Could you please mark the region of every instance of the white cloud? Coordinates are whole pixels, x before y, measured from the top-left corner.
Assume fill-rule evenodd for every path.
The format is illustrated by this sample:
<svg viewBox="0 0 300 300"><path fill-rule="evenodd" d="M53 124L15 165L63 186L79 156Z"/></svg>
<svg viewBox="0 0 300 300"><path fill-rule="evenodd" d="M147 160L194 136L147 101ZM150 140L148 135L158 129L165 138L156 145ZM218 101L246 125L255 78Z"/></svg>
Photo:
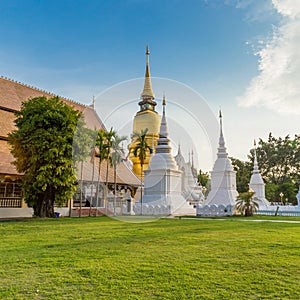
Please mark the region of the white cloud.
<svg viewBox="0 0 300 300"><path fill-rule="evenodd" d="M282 18L281 24L276 28L274 28L273 36L263 46L257 53L259 60L259 74L252 79L244 95L238 99L239 105L247 107L256 106L265 107L274 111L285 114L300 114L300 1L296 0L272 0L273 5Z"/></svg>

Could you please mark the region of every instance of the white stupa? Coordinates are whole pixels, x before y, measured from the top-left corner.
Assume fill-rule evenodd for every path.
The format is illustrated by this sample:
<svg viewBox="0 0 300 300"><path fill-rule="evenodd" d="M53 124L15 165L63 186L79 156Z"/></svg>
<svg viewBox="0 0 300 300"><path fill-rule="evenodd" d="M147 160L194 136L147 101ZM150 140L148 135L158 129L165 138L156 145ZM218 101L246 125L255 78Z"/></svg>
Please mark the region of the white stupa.
<svg viewBox="0 0 300 300"><path fill-rule="evenodd" d="M202 191L202 187L203 186L199 185L192 172L192 166L189 161L187 164L181 152L181 148L179 144L178 148L178 152L176 156L175 157L175 161L176 161L179 168L182 172L182 194L187 201L190 201L194 203L201 203L204 201L204 197Z"/></svg>
<svg viewBox="0 0 300 300"><path fill-rule="evenodd" d="M229 206L235 206L238 193L236 189L236 173L233 168L232 164L229 158L226 150L224 138L222 128L222 115L220 110L219 119L220 117L220 129L219 146L217 154L217 159L211 172L211 189L205 202L205 204L210 206L213 205L217 206L221 205L226 207Z"/></svg>
<svg viewBox="0 0 300 300"><path fill-rule="evenodd" d="M254 197L253 195L254 199L258 204L260 209L265 208L265 207L270 205L269 201L265 198L265 184L259 171L259 169L257 159L256 147L256 143L254 140L254 164L252 173L249 185L249 189L254 191L255 192Z"/></svg>
<svg viewBox="0 0 300 300"><path fill-rule="evenodd" d="M168 132L165 111L166 102L164 96L163 101L163 111L158 142L156 149L156 153L151 157L148 170L144 171L145 176L144 179L144 195L142 200L143 210L143 214L150 214L146 212L149 211L154 215L162 214L171 214L175 215L188 214L190 213L195 214L195 210L191 205L190 206L182 195L181 180L182 171L180 171L174 158L171 151L170 141L168 137Z"/></svg>

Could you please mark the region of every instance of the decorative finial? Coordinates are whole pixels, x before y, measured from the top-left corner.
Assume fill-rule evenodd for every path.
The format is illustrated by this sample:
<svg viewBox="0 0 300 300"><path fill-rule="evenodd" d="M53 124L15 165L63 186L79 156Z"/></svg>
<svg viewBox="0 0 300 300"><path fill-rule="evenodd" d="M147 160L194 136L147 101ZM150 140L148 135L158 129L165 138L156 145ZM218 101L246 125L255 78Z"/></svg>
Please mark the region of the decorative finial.
<svg viewBox="0 0 300 300"><path fill-rule="evenodd" d="M222 112L220 107L219 112L219 117L221 120L222 116Z"/></svg>
<svg viewBox="0 0 300 300"><path fill-rule="evenodd" d="M162 105L165 106L166 104L165 94L163 94L163 98Z"/></svg>
<svg viewBox="0 0 300 300"><path fill-rule="evenodd" d="M254 146L256 149L256 140L254 138Z"/></svg>
<svg viewBox="0 0 300 300"><path fill-rule="evenodd" d="M147 43L146 45L146 55L149 55L150 53L149 48Z"/></svg>

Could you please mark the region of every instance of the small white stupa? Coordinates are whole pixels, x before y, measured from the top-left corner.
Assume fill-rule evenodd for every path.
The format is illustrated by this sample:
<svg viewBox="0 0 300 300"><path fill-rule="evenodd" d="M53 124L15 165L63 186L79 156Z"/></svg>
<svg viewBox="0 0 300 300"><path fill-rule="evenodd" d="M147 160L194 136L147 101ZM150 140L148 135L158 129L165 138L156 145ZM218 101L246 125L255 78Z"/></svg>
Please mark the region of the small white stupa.
<svg viewBox="0 0 300 300"><path fill-rule="evenodd" d="M205 202L206 205L213 206L211 205L218 206L222 205L226 207L231 206L231 207L235 206L238 193L236 189L236 173L233 168L232 164L229 158L226 150L224 138L222 128L222 114L220 110L219 114L220 122L220 130L219 145L217 155L217 159L211 172L211 189Z"/></svg>
<svg viewBox="0 0 300 300"><path fill-rule="evenodd" d="M258 203L259 207L259 209L265 208L265 207L270 205L269 201L265 198L265 184L259 171L259 169L257 159L256 147L256 143L254 140L254 164L252 173L249 185L249 189L254 191L255 193L253 197L256 202Z"/></svg>
<svg viewBox="0 0 300 300"><path fill-rule="evenodd" d="M164 96L163 101L163 111L158 142L156 149L156 153L151 157L148 170L144 171L145 176L144 179L144 195L142 200L143 210L143 214L151 214L155 215L164 214L169 214L178 215L191 213L195 214L195 209L187 203L181 192L182 190L181 183L182 185L181 176L182 172L179 170L176 162L171 152L170 141L168 137L168 131L165 113L166 100Z"/></svg>
<svg viewBox="0 0 300 300"><path fill-rule="evenodd" d="M176 161L179 168L182 172L182 193L185 199L188 201L195 203L203 203L204 199L204 197L202 191L202 186L198 184L192 172L192 166L189 161L187 164L181 152L181 148L179 144L178 148L178 152L176 156L175 157L175 161Z"/></svg>

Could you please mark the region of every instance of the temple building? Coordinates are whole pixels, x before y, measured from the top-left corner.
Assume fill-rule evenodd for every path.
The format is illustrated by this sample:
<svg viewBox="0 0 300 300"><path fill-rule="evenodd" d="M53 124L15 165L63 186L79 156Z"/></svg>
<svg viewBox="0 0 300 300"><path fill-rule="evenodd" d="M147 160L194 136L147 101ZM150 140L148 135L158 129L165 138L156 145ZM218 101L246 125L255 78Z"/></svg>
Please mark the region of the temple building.
<svg viewBox="0 0 300 300"><path fill-rule="evenodd" d="M7 217L27 217L32 215L32 209L27 207L26 203L23 200L21 187L23 174L18 173L18 172L13 164L14 158L10 152L10 147L7 140L8 134L16 129L14 123L15 117L14 113L20 110L22 103L30 98L44 96L48 98L57 96L48 92L2 77L0 77L0 218ZM98 159L91 160L91 156L83 163L82 174L79 169L77 174L78 182L78 190L74 197L71 205L75 213L80 201L82 202L82 207L92 201L94 207L97 202L99 207L104 207L103 198L100 193L96 193L96 179L99 172L98 165ZM134 196L139 185L140 181L132 171L129 162L124 161L117 166L117 202L121 208L122 202L126 202L126 195ZM62 97L60 99L76 110L82 112L85 119L86 127L93 130L105 129L105 127L93 106L84 105ZM109 167L107 176L108 184L108 193L107 206L113 202L114 180L114 175L113 168ZM106 183L106 162L101 163L101 175L100 182ZM69 208L65 208L66 216L69 212ZM100 199L95 199L97 194Z"/></svg>
<svg viewBox="0 0 300 300"><path fill-rule="evenodd" d="M144 171L145 175L144 182L144 195L139 203L135 205L135 214L158 215L186 215L190 214L195 215L196 211L193 206L188 203L182 194L182 172L179 168L171 152L170 139L169 141L167 123L165 113L166 102L164 97L163 100L163 113L161 121L159 136L157 143L155 154L151 156L150 162L148 170Z"/></svg>
<svg viewBox="0 0 300 300"><path fill-rule="evenodd" d="M254 140L254 164L252 174L250 179L249 188L251 190L255 193L253 196L254 200L258 203L259 207L259 209L262 209L271 204L269 202L265 197L265 184L259 171L256 149L256 143Z"/></svg>
<svg viewBox="0 0 300 300"><path fill-rule="evenodd" d="M149 145L155 149L159 135L160 122L160 118L159 114L155 111L155 107L157 104L155 101L155 96L153 92L151 82L150 71L149 56L150 54L148 46L146 48L146 68L145 75L144 86L143 90L141 94L141 100L138 104L140 107L139 111L136 114L133 121L133 133L141 133L142 130L148 129L146 137L146 140ZM142 172L139 158L134 156L133 151L135 147L136 143L133 138L129 147L129 158L133 164L132 168L134 173L140 177L143 176ZM148 169L150 158L150 153L148 153L145 161L143 167L144 171Z"/></svg>

